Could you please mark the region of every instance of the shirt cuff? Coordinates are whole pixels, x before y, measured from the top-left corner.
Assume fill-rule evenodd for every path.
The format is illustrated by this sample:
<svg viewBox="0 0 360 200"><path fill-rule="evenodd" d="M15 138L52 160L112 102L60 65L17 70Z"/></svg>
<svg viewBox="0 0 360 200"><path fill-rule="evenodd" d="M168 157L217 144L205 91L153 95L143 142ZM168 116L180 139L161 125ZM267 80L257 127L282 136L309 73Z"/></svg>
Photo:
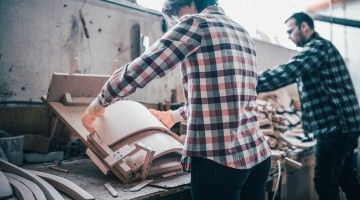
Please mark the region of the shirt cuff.
<svg viewBox="0 0 360 200"><path fill-rule="evenodd" d="M187 119L186 114L186 109L185 111L184 107L180 107L179 109L172 111L171 112L172 117L175 123L181 122L186 120Z"/></svg>

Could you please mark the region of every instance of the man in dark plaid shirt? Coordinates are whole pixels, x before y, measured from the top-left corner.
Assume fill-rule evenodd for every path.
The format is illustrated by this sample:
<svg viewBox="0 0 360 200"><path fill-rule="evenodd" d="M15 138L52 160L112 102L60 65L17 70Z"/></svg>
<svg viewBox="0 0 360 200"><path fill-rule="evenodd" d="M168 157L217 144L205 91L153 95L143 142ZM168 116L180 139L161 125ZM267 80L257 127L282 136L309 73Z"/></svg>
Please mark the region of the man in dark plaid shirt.
<svg viewBox="0 0 360 200"><path fill-rule="evenodd" d="M257 120L256 88L257 80L256 56L254 43L246 31L239 25L226 16L215 0L165 0L163 12L171 18L179 18L179 22L175 25L147 51L128 65L114 73L110 78L95 101L88 108L83 118L83 124L91 132L95 131L90 125L96 118L104 113L104 107L131 94L138 88L143 88L152 80L163 76L176 66L180 65L186 102L186 106L178 111L166 112L172 114L169 121L187 119L187 132L184 147L184 167L189 171L191 162L191 186L193 199L240 199L240 195L246 199L262 200L265 196L265 185L270 168L270 158L271 152L259 128ZM164 118L162 112L153 111L160 119ZM169 128L172 123L168 123L162 120Z"/></svg>
<svg viewBox="0 0 360 200"><path fill-rule="evenodd" d="M271 91L293 83L297 83L299 93L301 101L303 129L307 133L314 133L317 139L316 154L315 181L315 187L319 195L320 199L339 199L339 185L345 193L348 199L360 199L360 189L358 175L356 169L356 160L354 150L357 146L357 141L360 131L360 112L359 105L350 76L344 61L339 53L332 43L320 37L318 33L314 31L314 24L312 19L305 13L296 13L289 18L286 22L288 29L289 38L298 46L304 48L299 53L286 63L262 72L258 75L258 82L257 91L262 92Z"/></svg>

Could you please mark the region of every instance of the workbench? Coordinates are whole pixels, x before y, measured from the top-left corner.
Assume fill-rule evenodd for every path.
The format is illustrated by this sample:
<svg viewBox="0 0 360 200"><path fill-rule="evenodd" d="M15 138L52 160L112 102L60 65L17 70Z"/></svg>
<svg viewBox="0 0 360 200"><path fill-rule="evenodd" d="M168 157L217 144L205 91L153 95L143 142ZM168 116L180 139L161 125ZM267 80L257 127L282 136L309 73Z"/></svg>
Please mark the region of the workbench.
<svg viewBox="0 0 360 200"><path fill-rule="evenodd" d="M139 182L131 184L122 184L116 176L112 174L104 176L101 172L90 159L84 158L78 158L71 161L63 161L61 165L61 169L67 169L68 173L48 168L54 164L52 163L24 165L23 168L49 173L68 179L81 187L94 196L97 200L112 200L119 199L140 200L145 199L150 200L154 199L169 200L191 200L190 183L190 174L185 173L171 177L156 180L140 190L136 192L130 192L130 189L140 183ZM266 193L267 199L272 199L273 192L272 191L274 184L274 178L277 177L276 169L272 169L272 172L269 177L266 186ZM117 198L112 197L111 195L104 186L105 183L110 183L119 195ZM279 200L281 192L281 187L280 187L275 199ZM64 195L64 199L71 199L69 198Z"/></svg>
<svg viewBox="0 0 360 200"><path fill-rule="evenodd" d="M133 199L139 200L144 199L173 199L171 200L180 199L191 199L190 186L190 174L184 173L183 174L155 181L149 185L136 192L129 192L130 189L139 183L127 184L128 185L121 184L118 178L112 174L105 176L101 172L90 159L82 158L71 161L65 161L61 163L61 168L69 170L69 172L67 173L47 168L52 165L52 163L46 164L35 164L23 166L26 169L30 169L44 172L63 177L72 181L94 196L98 200ZM119 195L117 198L112 197L111 195L104 186L105 183L110 183ZM160 186L165 184L167 188ZM63 197L67 200L71 198Z"/></svg>

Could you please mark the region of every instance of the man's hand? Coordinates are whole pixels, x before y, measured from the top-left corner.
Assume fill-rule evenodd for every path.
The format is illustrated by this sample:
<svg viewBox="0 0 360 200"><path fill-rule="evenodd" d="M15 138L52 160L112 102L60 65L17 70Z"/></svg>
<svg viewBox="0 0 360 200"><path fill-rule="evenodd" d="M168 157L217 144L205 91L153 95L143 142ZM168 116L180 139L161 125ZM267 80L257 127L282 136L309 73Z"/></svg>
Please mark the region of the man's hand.
<svg viewBox="0 0 360 200"><path fill-rule="evenodd" d="M103 116L104 112L105 112L105 108L99 104L97 99L95 99L89 106L85 111L83 115L82 120L83 125L91 134L96 132L94 128L92 127L92 123L94 122L97 117Z"/></svg>
<svg viewBox="0 0 360 200"><path fill-rule="evenodd" d="M169 129L176 123L178 123L174 120L173 115L171 110L165 111L160 111L152 109L149 109L150 112L159 120Z"/></svg>

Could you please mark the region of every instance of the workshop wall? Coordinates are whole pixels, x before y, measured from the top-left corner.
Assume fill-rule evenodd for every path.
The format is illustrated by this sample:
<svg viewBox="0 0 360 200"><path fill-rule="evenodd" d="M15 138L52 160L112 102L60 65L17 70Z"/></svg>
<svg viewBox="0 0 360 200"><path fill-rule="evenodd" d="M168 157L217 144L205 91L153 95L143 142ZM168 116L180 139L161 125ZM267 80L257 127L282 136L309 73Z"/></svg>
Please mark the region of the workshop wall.
<svg viewBox="0 0 360 200"><path fill-rule="evenodd" d="M0 0L0 7L0 129L16 135L21 134L35 134L48 135L49 129L49 118L46 105L40 105L40 95L46 95L51 77L52 72L104 74L110 74L118 68L129 62L138 54L163 35L164 27L162 15L156 11L150 10L124 0L62 0L50 1L34 0L30 1L24 0ZM139 101L156 102L171 101L171 90L175 88L176 82L172 74L161 80L155 80L145 89L139 90L129 98ZM89 37L87 40L79 14L81 8Z"/></svg>
<svg viewBox="0 0 360 200"><path fill-rule="evenodd" d="M296 54L296 51L274 44L273 44L259 40L255 40L256 45L258 70L259 72L266 69L275 67L276 66L280 64L285 63L293 56ZM284 90L289 93L289 95L293 98L298 99L298 93L297 88L295 84L280 89L278 90Z"/></svg>
<svg viewBox="0 0 360 200"><path fill-rule="evenodd" d="M350 27L327 23L328 22L315 21L316 30L325 38L332 41L344 58L345 58L356 92L359 100L360 98L360 56L360 49L358 45L360 42L360 29L358 28ZM323 15L356 20L360 20L360 1L343 1L346 3L346 7L342 4L335 4L331 10L322 10L317 13Z"/></svg>
<svg viewBox="0 0 360 200"><path fill-rule="evenodd" d="M116 69L131 61L136 53L145 49L141 42L151 44L163 34L163 22L161 14L155 11L144 8L124 0L108 0L104 1L92 0L85 1L81 0L67 0L47 1L35 0L31 1L21 0L1 0L0 5L0 36L0 101L30 101L35 102L40 101L40 95L46 95L52 72L60 72L89 74L110 74ZM153 102L159 102L170 101L171 89L175 89L175 83L171 74L167 78L154 81L147 89L137 91L131 98L135 100ZM89 38L86 37L79 15L80 8L88 31ZM133 38L139 36L141 38Z"/></svg>

